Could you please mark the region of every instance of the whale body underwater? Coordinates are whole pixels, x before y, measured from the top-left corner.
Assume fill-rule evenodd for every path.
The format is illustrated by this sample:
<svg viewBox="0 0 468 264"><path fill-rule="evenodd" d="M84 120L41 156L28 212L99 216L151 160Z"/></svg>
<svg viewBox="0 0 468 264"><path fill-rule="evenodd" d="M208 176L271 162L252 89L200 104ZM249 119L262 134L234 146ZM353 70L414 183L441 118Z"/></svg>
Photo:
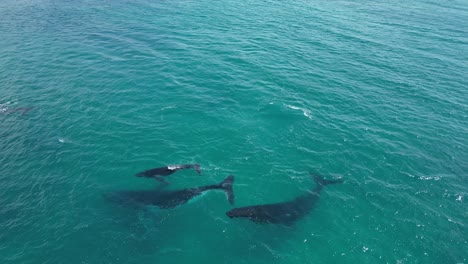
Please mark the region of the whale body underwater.
<svg viewBox="0 0 468 264"><path fill-rule="evenodd" d="M19 114L24 115L31 111L31 110L35 108L32 106L28 106L30 107L22 107L7 109L6 108L4 109L0 108L0 114L6 114L21 113Z"/></svg>
<svg viewBox="0 0 468 264"><path fill-rule="evenodd" d="M245 218L257 223L266 223L286 225L288 226L293 224L305 216L314 208L318 201L320 193L324 186L332 184L342 183L344 179L326 180L319 176L310 174L316 182L316 186L313 190L290 201L285 202L250 206L235 208L227 212L226 215L230 218Z"/></svg>
<svg viewBox="0 0 468 264"><path fill-rule="evenodd" d="M231 205L234 204L234 195L232 187L234 180L234 176L230 175L224 179L221 183L217 184L203 186L172 191L153 190L125 191L114 192L108 195L108 198L121 204L133 206L143 206L150 205L158 207L161 209L169 209L177 207L186 203L192 199L210 190L221 190L225 192L228 201Z"/></svg>

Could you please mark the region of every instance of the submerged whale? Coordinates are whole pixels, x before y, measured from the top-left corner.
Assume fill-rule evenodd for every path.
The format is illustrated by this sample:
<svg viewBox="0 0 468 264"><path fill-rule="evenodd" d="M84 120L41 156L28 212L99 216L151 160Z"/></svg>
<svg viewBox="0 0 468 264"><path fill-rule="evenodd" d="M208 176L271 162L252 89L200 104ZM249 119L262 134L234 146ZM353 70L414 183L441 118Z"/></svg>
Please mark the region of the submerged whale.
<svg viewBox="0 0 468 264"><path fill-rule="evenodd" d="M137 177L141 177L154 178L159 181L163 183L167 184L169 183L162 178L162 177L170 175L179 170L188 169L193 169L199 174L201 174L200 165L198 164L182 164L180 165L171 165L163 167L156 168L144 171L136 174Z"/></svg>
<svg viewBox="0 0 468 264"><path fill-rule="evenodd" d="M17 113L21 113L21 115L24 115L33 109L35 108L32 106L28 107L22 107L7 109L0 109L0 114L8 114Z"/></svg>
<svg viewBox="0 0 468 264"><path fill-rule="evenodd" d="M307 215L314 207L318 201L320 192L325 185L334 184L343 182L343 179L327 180L315 175L310 174L316 182L316 186L313 190L290 201L278 203L259 205L257 205L235 208L227 212L226 215L231 218L246 218L257 223L266 223L290 225Z"/></svg>
<svg viewBox="0 0 468 264"><path fill-rule="evenodd" d="M230 175L225 180L218 184L204 186L173 191L150 190L138 191L125 191L113 193L110 198L124 204L140 206L151 205L156 206L162 209L168 209L177 207L186 203L195 197L200 195L209 190L222 190L226 193L227 199L231 205L234 203L234 195L232 187L234 179L234 176Z"/></svg>

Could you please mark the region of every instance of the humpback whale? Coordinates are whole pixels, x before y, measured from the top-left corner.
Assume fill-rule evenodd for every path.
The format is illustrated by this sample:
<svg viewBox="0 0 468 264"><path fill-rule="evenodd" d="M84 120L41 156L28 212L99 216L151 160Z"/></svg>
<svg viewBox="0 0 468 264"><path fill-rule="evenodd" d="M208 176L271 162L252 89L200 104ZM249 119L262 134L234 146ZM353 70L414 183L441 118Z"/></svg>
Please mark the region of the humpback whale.
<svg viewBox="0 0 468 264"><path fill-rule="evenodd" d="M343 179L326 180L319 176L311 174L316 183L315 188L307 193L296 198L290 201L285 202L250 206L235 208L227 212L226 215L230 218L246 218L257 223L270 223L275 224L290 225L304 217L311 211L318 201L320 192L324 186L331 184L342 183Z"/></svg>
<svg viewBox="0 0 468 264"><path fill-rule="evenodd" d="M169 183L162 178L162 177L170 175L175 172L179 170L186 169L193 169L199 174L201 174L200 165L198 164L183 164L179 165L171 165L147 170L136 174L137 177L141 177L154 178L159 181L163 183L167 184Z"/></svg>
<svg viewBox="0 0 468 264"><path fill-rule="evenodd" d="M168 209L177 207L186 203L195 197L200 195L209 190L222 190L226 193L227 199L231 205L234 203L234 195L232 187L234 179L234 175L229 175L225 180L218 184L204 186L184 189L173 191L149 190L135 191L125 191L113 193L110 197L121 203L139 206L151 205L156 206L162 209Z"/></svg>

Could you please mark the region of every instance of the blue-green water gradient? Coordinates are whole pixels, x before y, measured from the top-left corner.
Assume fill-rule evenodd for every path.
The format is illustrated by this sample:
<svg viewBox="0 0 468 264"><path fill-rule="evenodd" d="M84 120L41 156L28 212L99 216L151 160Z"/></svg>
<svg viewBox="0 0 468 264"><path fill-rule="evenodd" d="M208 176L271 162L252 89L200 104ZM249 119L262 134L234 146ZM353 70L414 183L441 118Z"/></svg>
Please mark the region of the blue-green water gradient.
<svg viewBox="0 0 468 264"><path fill-rule="evenodd" d="M468 212L468 3L462 0L446 1L349 1L246 1L54 0L2 0L0 6L0 263L414 263L468 263ZM202 175L189 170L170 175L170 190L218 183L230 174L235 175L236 206L287 201L314 188L308 171L328 177L344 177L344 184L324 187L319 203L309 215L291 227L260 225L244 220L228 218L224 213L232 208L222 192L210 192L178 208L164 211L153 207L126 208L105 198L107 194L125 190L150 190L158 187L157 181L133 177L139 171L168 164L201 163ZM35 107L23 115L13 109Z"/></svg>

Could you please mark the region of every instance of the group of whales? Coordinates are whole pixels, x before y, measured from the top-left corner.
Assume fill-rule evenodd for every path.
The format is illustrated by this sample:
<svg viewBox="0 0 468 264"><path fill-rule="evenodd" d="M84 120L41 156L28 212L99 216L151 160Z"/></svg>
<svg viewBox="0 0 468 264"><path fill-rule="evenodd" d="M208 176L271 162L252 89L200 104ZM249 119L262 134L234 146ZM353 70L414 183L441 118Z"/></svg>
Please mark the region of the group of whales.
<svg viewBox="0 0 468 264"><path fill-rule="evenodd" d="M318 201L319 195L324 186L343 182L343 179L326 180L317 175L311 174L316 184L315 188L300 196L290 201L276 203L256 205L234 208L225 214L230 218L245 218L257 223L268 223L286 225L290 225L304 217L311 211ZM159 190L137 191L127 191L119 193L119 197L127 203L135 203L141 205L151 205L156 206L162 209L167 209L176 207L186 203L195 197L200 195L209 190L223 190L226 194L228 202L232 205L234 204L234 195L232 186L234 181L234 176L230 175L221 182L222 183L178 190L177 191L163 192ZM169 183L162 178L172 174L177 171L185 169L193 169L201 175L200 164L184 164L182 165L174 165L151 169L136 174L136 176L141 177L153 178L165 184Z"/></svg>

